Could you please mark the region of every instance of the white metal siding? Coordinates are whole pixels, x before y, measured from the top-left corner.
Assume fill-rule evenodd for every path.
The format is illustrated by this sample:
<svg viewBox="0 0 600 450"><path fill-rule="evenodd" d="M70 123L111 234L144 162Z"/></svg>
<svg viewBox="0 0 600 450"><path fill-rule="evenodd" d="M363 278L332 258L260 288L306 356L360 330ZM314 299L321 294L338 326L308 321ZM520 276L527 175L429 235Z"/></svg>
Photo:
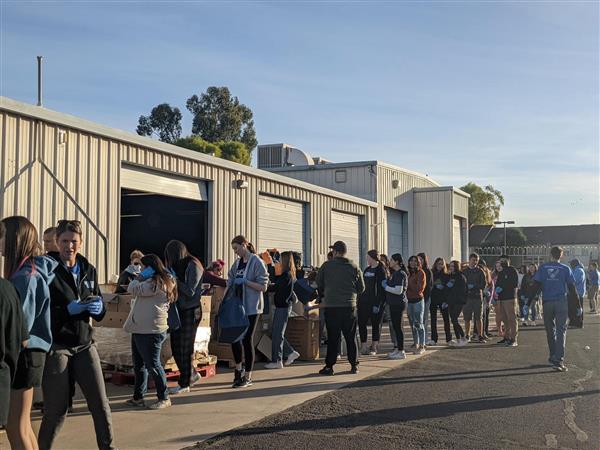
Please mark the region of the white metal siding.
<svg viewBox="0 0 600 450"><path fill-rule="evenodd" d="M458 217L468 219L468 207L469 199L461 194L454 192L453 195L453 215Z"/></svg>
<svg viewBox="0 0 600 450"><path fill-rule="evenodd" d="M305 244L305 228L304 205L300 203L277 198L260 195L258 205L258 246L257 251L261 252L270 248L276 248L280 251L292 250L299 252L304 252Z"/></svg>
<svg viewBox="0 0 600 450"><path fill-rule="evenodd" d="M157 173L142 169L133 169L123 167L121 170L121 187L140 191L151 192L174 197L178 197L193 200L204 201L208 201L207 187L206 182L196 180L192 181Z"/></svg>
<svg viewBox="0 0 600 450"><path fill-rule="evenodd" d="M408 259L408 229L407 214L404 212L389 208L386 209L387 227L387 254L390 256L396 253L400 253L404 259Z"/></svg>
<svg viewBox="0 0 600 450"><path fill-rule="evenodd" d="M435 190L431 191L414 191L414 219L413 224L414 230L413 253L424 252L433 260L438 257L442 257L448 260L453 256L453 243L452 238L453 234L452 209L452 192L449 190Z"/></svg>
<svg viewBox="0 0 600 450"><path fill-rule="evenodd" d="M462 261L462 239L461 220L455 217L453 220L453 253L452 258L453 260Z"/></svg>
<svg viewBox="0 0 600 450"><path fill-rule="evenodd" d="M362 250L361 229L360 217L355 215L347 214L336 211L332 211L331 216L331 245L336 241L342 241L346 243L348 250L347 257L360 266L362 262L361 259Z"/></svg>

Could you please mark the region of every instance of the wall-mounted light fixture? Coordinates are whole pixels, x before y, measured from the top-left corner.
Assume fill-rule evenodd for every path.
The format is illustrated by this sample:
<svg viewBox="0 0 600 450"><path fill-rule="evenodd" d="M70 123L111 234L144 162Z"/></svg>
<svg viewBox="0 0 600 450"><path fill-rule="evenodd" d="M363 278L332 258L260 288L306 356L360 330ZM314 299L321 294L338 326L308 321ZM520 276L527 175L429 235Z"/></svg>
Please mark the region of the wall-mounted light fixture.
<svg viewBox="0 0 600 450"><path fill-rule="evenodd" d="M245 180L240 179L236 180L235 181L235 187L238 189L246 189L249 187L249 183Z"/></svg>
<svg viewBox="0 0 600 450"><path fill-rule="evenodd" d="M395 179L396 180L392 180L392 185L393 189L397 189L398 188L400 183L399 180Z"/></svg>

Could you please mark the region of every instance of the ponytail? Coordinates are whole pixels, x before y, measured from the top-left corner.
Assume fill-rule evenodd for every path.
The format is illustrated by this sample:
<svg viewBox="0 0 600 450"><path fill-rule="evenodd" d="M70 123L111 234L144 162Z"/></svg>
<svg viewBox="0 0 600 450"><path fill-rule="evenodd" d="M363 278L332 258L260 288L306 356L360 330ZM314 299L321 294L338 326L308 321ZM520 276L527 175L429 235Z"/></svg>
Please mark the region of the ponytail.
<svg viewBox="0 0 600 450"><path fill-rule="evenodd" d="M232 239L231 244L235 244L245 246L250 253L255 254L256 254L256 250L253 244L247 240L245 236L241 235L239 235Z"/></svg>

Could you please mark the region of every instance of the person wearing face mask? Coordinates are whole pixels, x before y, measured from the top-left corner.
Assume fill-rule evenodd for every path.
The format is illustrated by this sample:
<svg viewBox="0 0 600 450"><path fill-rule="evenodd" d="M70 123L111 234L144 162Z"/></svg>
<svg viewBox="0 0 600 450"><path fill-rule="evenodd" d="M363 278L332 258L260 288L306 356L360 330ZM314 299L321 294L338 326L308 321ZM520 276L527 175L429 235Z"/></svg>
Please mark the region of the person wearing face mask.
<svg viewBox="0 0 600 450"><path fill-rule="evenodd" d="M130 263L126 269L121 273L118 279L117 286L115 290L115 294L126 293L129 283L136 278L139 274L141 270L141 259L144 255L141 251L137 250L133 250L130 255Z"/></svg>
<svg viewBox="0 0 600 450"><path fill-rule="evenodd" d="M257 256L253 245L243 236L239 235L231 241L231 246L237 258L230 269L227 282L227 289L235 289L239 292L244 304L245 313L248 319L249 325L242 340L231 344L235 362L234 380L231 388L244 388L252 385L252 373L255 360L254 335L259 318L263 311L264 301L264 293L268 290L269 278L267 267L261 258Z"/></svg>
<svg viewBox="0 0 600 450"><path fill-rule="evenodd" d="M496 302L496 311L504 325L504 338L497 343L512 347L517 347L518 328L517 309L518 274L515 268L510 265L510 258L506 255L502 255L499 260L500 265L497 265L497 276L495 284Z"/></svg>
<svg viewBox="0 0 600 450"><path fill-rule="evenodd" d="M147 407L151 409L163 409L172 405L168 395L166 375L161 363L160 357L162 345L166 339L168 325L167 321L169 307L175 307L174 303L177 299L177 285L175 280L166 269L158 256L151 254L141 257L142 270L136 278L129 283L127 291L136 298L124 326L124 330L132 334L131 341L135 380L133 397L126 402L130 406L145 407L144 396L147 390L148 371L152 376L156 386L158 400Z"/></svg>
<svg viewBox="0 0 600 450"><path fill-rule="evenodd" d="M51 449L67 414L69 398L69 374L73 377L82 390L93 418L98 448L102 450L114 450L111 412L105 388L104 379L98 354L94 341L90 318L100 322L106 314L98 284L96 268L84 257L79 253L82 246L82 231L81 222L74 220L60 220L57 229L57 241L60 252L50 252L49 256L55 259L58 264L54 272L55 277L50 285L50 303L52 338L53 342L46 359L42 383L44 402L43 417L37 441L41 450Z"/></svg>

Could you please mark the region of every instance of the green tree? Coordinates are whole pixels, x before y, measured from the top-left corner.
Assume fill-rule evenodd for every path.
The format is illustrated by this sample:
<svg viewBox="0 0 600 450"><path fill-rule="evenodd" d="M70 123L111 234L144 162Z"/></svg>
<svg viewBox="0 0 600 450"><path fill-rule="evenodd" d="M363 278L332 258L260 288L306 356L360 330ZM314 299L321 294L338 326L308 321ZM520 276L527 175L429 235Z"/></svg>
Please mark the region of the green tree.
<svg viewBox="0 0 600 450"><path fill-rule="evenodd" d="M181 125L182 115L178 107L172 107L167 103L162 103L153 108L149 116L139 116L138 125L136 130L139 135L152 137L154 135L158 136L159 140L168 143L173 143L180 138L182 129Z"/></svg>
<svg viewBox="0 0 600 450"><path fill-rule="evenodd" d="M231 94L228 88L211 86L199 97L195 94L187 100L186 106L193 116L192 133L201 137L209 142L226 141L224 142L237 141L244 143L250 155L257 144L256 133L254 128L253 113L246 105L240 103L239 99Z"/></svg>
<svg viewBox="0 0 600 450"><path fill-rule="evenodd" d="M501 193L490 185L483 187L471 182L460 188L470 195L468 217L469 215L469 223L473 225L477 224L490 225L500 217L500 211L502 206L504 206L504 198Z"/></svg>
<svg viewBox="0 0 600 450"><path fill-rule="evenodd" d="M174 142L175 145L199 152L200 153L211 155L217 157L221 157L222 155L221 149L217 145L208 142L198 136L192 136L194 135L183 138L181 138Z"/></svg>
<svg viewBox="0 0 600 450"><path fill-rule="evenodd" d="M244 143L240 142L230 141L228 142L222 141L217 143L221 151L221 158L246 165L251 165L251 155Z"/></svg>
<svg viewBox="0 0 600 450"><path fill-rule="evenodd" d="M527 237L521 228L506 228L507 246L510 247L516 247L525 246L527 243ZM482 243L482 247L502 247L504 244L504 237L503 232L498 234L499 238L498 236L495 240L487 240ZM499 229L503 230L502 228Z"/></svg>

